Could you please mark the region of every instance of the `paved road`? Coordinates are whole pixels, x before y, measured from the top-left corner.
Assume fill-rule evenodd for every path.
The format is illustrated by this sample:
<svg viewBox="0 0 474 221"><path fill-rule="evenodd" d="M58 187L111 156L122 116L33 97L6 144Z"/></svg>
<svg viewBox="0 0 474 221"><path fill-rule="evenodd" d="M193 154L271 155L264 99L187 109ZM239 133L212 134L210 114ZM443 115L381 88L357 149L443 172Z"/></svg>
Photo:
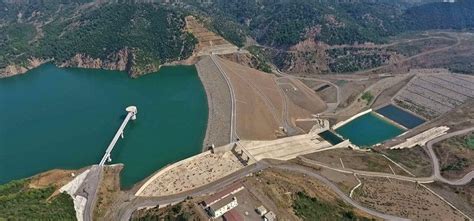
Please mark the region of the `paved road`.
<svg viewBox="0 0 474 221"><path fill-rule="evenodd" d="M86 221L92 221L93 219L93 212L95 205L97 197L97 191L99 186L100 180L101 175L103 167L97 165L93 165L90 170L82 185L78 190L76 194L84 197L87 198L86 204L84 207L83 216L83 220Z"/></svg>
<svg viewBox="0 0 474 221"><path fill-rule="evenodd" d="M180 202L187 198L189 196L197 196L204 195L216 192L224 188L228 185L252 173L268 168L274 168L286 170L288 171L302 173L324 183L346 202L354 207L374 216L389 220L408 220L398 217L384 214L364 207L351 199L336 186L325 178L317 174L311 169L296 165L290 165L274 164L264 160L262 160L235 173L209 184L190 191L175 195L163 197L155 197L151 198L137 197L127 202L125 202L119 207L118 214L118 219L122 221L128 221L134 211L140 208L161 205L165 205Z"/></svg>
<svg viewBox="0 0 474 221"><path fill-rule="evenodd" d="M392 66L402 64L409 61L417 58L423 56L443 51L446 51L461 44L461 40L458 34L455 37L456 43L454 44L443 47L430 50L411 56L403 59L395 63L385 65L377 67L371 69L363 70L351 73L356 75L363 74L369 74L375 71Z"/></svg>
<svg viewBox="0 0 474 221"><path fill-rule="evenodd" d="M288 97L281 87L280 88L281 83L279 83L277 78L273 78L273 80L277 86L278 88L279 93L282 98L282 120L281 120L284 125L283 125L286 130L288 135L294 135L298 134L298 129L293 127L291 121L291 119L289 115L288 107L288 103L290 102Z"/></svg>
<svg viewBox="0 0 474 221"><path fill-rule="evenodd" d="M192 197L210 194L218 191L223 189L234 182L245 177L250 174L264 169L268 167L268 165L261 162L257 162L238 171L230 175L225 177L206 185L199 187L195 189L178 194L162 197L136 197L133 195L131 200L123 203L118 209L118 215L117 220L128 221L134 211L140 208L144 207L148 207L160 205L164 205L181 202L188 197Z"/></svg>
<svg viewBox="0 0 474 221"><path fill-rule="evenodd" d="M311 169L304 167L296 165L272 165L271 167L285 170L304 174L310 177L318 180L322 182L331 189L338 195L347 203L360 210L371 215L387 220L410 220L408 219L402 218L395 216L384 214L368 208L362 206L358 203L354 201L344 193L335 185L330 181L324 177L316 173Z"/></svg>
<svg viewBox="0 0 474 221"><path fill-rule="evenodd" d="M474 131L474 127L462 130L453 132L436 138L428 142L426 146L427 150L426 150L430 157L432 162L433 168L433 174L429 177L410 177L398 175L387 173L364 171L356 170L346 168L342 169L332 167L318 162L307 158L303 156L298 157L304 162L315 165L329 169L344 173L353 173L362 175L366 176L379 177L391 178L400 180L416 182L421 183L431 183L437 181L445 183L451 185L465 185L469 183L474 177L474 171L472 171L467 174L462 178L458 180L448 180L442 177L440 172L439 161L435 153L434 153L432 145L443 140L447 139L451 137L460 135Z"/></svg>
<svg viewBox="0 0 474 221"><path fill-rule="evenodd" d="M443 178L440 172L439 160L434 152L433 148L433 144L452 137L468 133L472 131L474 131L474 127L471 127L466 129L446 134L442 136L436 138L432 140L427 143L425 151L428 153L433 163L432 162L433 168L432 166L434 173L434 178L439 181L445 183L452 185L463 185L468 184L473 178L474 180L474 171L472 171L464 176L464 177L458 180L454 181Z"/></svg>
<svg viewBox="0 0 474 221"><path fill-rule="evenodd" d="M379 177L395 179L404 181L408 181L422 183L432 183L435 181L434 176L426 177L409 177L390 173L376 172L366 171L356 170L348 168L341 169L337 168L334 168L325 164L312 160L302 156L300 156L299 159L306 163L333 170L338 172L352 174L357 174L365 176L374 177Z"/></svg>
<svg viewBox="0 0 474 221"><path fill-rule="evenodd" d="M216 181L204 186L197 188L193 190L178 194L164 197L152 197L148 198L131 196L130 200L125 202L119 207L118 214L118 219L125 221L129 219L134 211L140 208L159 205L165 205L179 202L190 196L198 196L212 193L218 191L237 180L241 179L249 174L268 168L274 168L301 173L318 180L324 183L330 188L346 202L354 207L374 216L389 220L408 220L402 218L381 213L364 207L354 201L344 193L335 185L327 179L316 173L311 169L299 165L277 164L263 160ZM439 168L439 163L432 149L432 144L451 137L474 131L474 128L467 129L450 133L432 140L427 144L430 156L433 161L434 174L429 177L409 177L386 173L334 168L318 162L308 159L304 157L300 157L304 162L316 165L344 173L353 173L367 176L382 177L421 183L430 183L436 181L440 181L452 185L464 185L470 182L474 175L474 171L472 171L459 180L455 181L446 180L440 175Z"/></svg>

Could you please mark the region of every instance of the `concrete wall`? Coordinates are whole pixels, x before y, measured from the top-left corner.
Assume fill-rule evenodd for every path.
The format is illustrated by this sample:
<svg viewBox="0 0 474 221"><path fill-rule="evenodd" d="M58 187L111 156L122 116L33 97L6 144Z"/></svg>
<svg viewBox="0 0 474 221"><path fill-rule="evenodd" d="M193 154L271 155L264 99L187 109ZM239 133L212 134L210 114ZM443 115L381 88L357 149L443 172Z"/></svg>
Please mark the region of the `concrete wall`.
<svg viewBox="0 0 474 221"><path fill-rule="evenodd" d="M331 128L334 130L335 130L340 127L359 117L372 111L372 109L368 109L368 110L361 112L344 121L342 121L336 124Z"/></svg>

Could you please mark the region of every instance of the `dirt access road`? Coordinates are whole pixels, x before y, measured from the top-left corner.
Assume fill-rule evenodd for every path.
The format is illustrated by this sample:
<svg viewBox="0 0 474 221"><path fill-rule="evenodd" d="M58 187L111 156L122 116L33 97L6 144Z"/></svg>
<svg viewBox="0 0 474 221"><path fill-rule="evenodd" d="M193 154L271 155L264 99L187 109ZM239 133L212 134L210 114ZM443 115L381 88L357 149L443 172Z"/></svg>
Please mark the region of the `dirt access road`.
<svg viewBox="0 0 474 221"><path fill-rule="evenodd" d="M433 174L429 177L411 177L379 172L364 171L345 168L343 169L339 168L335 168L313 160L307 158L303 156L299 157L303 162L333 170L344 173L350 173L364 175L364 176L379 177L396 179L404 181L409 181L421 183L432 183L436 181L442 182L450 185L459 186L465 185L469 183L474 177L474 171L472 171L467 174L462 178L458 180L448 180L442 177L440 173L439 161L434 152L432 146L433 144L449 138L451 137L460 135L474 131L474 127L473 127L462 130L453 132L436 138L432 140L427 143L427 151L431 159L433 167Z"/></svg>
<svg viewBox="0 0 474 221"><path fill-rule="evenodd" d="M403 59L395 63L385 65L370 69L366 70L358 71L351 74L358 74L356 75L365 74L369 74L382 69L396 65L402 64L417 58L423 56L439 52L446 51L452 48L459 46L461 43L461 39L459 35L455 35L455 37L456 43L453 44L448 46L431 50L420 53ZM444 33L449 34L449 32L441 32L439 33ZM438 38L444 38L442 37L435 37ZM449 38L445 38L451 40L453 40Z"/></svg>
<svg viewBox="0 0 474 221"><path fill-rule="evenodd" d="M166 205L179 202L190 196L196 196L213 193L236 181L246 176L251 173L268 168L274 168L303 174L310 177L318 180L325 184L347 203L360 210L374 216L389 220L409 220L395 216L388 215L366 208L354 201L329 180L313 171L312 169L297 165L289 165L274 163L264 160L256 163L235 173L210 184L188 192L172 196L152 198L136 198L123 203L118 210L118 219L122 221L128 221L134 211L140 208L159 205Z"/></svg>
<svg viewBox="0 0 474 221"><path fill-rule="evenodd" d="M263 160L214 182L196 189L183 193L175 195L163 197L149 198L134 197L122 203L118 209L118 215L120 220L128 220L134 211L142 207L161 205L165 205L181 201L190 196L197 196L215 192L236 181L254 172L268 168L273 168L286 170L292 172L302 173L310 177L318 180L324 183L334 191L347 203L367 213L384 219L393 220L407 220L402 218L385 214L366 208L355 202L330 181L315 172L310 168L297 165L277 164ZM378 177L390 178L421 183L422 182L433 182L436 180L452 185L464 185L470 182L474 175L473 171L461 179L456 181L450 181L442 178L439 172L439 163L432 149L432 144L451 137L474 131L474 127L450 133L434 139L427 144L430 151L430 156L433 161L434 168L436 172L431 177L423 178L399 176L399 175L383 173L363 171L348 169L333 168L317 162L308 159L307 163L313 164L343 173L352 173L369 176Z"/></svg>
<svg viewBox="0 0 474 221"><path fill-rule="evenodd" d="M442 177L439 164L439 161L433 149L433 144L452 137L468 133L472 131L474 131L474 127L471 127L466 129L447 134L439 137L432 140L427 143L425 151L427 151L429 155L432 160L433 169L434 173L434 177L441 182L452 185L464 185L468 183L473 179L474 179L474 171L472 171L467 174L462 178L458 180L454 181L448 180Z"/></svg>

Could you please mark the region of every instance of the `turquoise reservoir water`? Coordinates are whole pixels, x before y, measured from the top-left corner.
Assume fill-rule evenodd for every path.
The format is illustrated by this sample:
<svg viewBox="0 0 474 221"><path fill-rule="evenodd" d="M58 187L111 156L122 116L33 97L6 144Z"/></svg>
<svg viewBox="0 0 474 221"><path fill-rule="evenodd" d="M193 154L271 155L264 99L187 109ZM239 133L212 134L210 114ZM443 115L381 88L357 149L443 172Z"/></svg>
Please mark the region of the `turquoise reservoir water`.
<svg viewBox="0 0 474 221"><path fill-rule="evenodd" d="M404 130L375 115L374 113L370 112L355 119L344 125L335 131L346 139L349 139L352 143L360 147L365 148L369 147L373 145L392 138L402 134Z"/></svg>
<svg viewBox="0 0 474 221"><path fill-rule="evenodd" d="M425 122L424 120L414 115L395 106L390 104L379 109L376 112L390 119L407 128L411 129Z"/></svg>
<svg viewBox="0 0 474 221"><path fill-rule="evenodd" d="M338 136L332 132L328 130L324 131L324 132L317 134L327 141L333 145L335 145L341 143L343 140Z"/></svg>
<svg viewBox="0 0 474 221"><path fill-rule="evenodd" d="M120 139L112 154L112 163L124 163L125 167L122 173L122 185L128 187L166 165L200 152L205 133L208 113L206 95L194 66L163 67L158 73L150 74L137 79L131 79L123 72L82 69L60 69L48 64L40 67L24 75L0 80L0 184L11 180L30 176L40 172L55 168L63 168L72 169L98 163L126 114L124 109L129 105L136 105L138 109L137 120L129 123L125 131L125 139Z"/></svg>

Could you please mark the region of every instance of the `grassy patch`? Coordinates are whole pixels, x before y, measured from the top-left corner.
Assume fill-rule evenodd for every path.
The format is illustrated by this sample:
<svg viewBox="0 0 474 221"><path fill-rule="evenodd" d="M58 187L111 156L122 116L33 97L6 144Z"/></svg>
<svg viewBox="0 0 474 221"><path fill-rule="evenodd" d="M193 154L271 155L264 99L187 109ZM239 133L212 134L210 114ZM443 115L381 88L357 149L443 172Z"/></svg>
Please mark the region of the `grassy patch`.
<svg viewBox="0 0 474 221"><path fill-rule="evenodd" d="M374 96L368 91L366 92L364 92L364 93L361 98L362 98L362 99L367 101L367 103L370 103L374 98Z"/></svg>
<svg viewBox="0 0 474 221"><path fill-rule="evenodd" d="M257 64L256 68L261 71L268 73L271 73L272 71L271 67L268 63L268 59L266 58L264 53L263 53L259 47L255 46L252 46L248 48L248 50L256 59Z"/></svg>
<svg viewBox="0 0 474 221"><path fill-rule="evenodd" d="M441 169L441 171L460 171L464 169L464 168L468 166L468 159L464 158L459 158L461 159L458 159L454 162L450 164L449 164Z"/></svg>
<svg viewBox="0 0 474 221"><path fill-rule="evenodd" d="M474 136L470 136L466 139L466 143L467 147L473 150L474 150Z"/></svg>
<svg viewBox="0 0 474 221"><path fill-rule="evenodd" d="M474 150L474 134L470 133L470 134L459 136L453 137L441 142L436 146L447 147L455 147L461 149L467 149Z"/></svg>
<svg viewBox="0 0 474 221"><path fill-rule="evenodd" d="M195 212L193 209L193 204L188 201L186 201L175 205L162 208L157 207L149 209L139 210L135 212L132 216L131 220L134 221L160 220L165 221L190 221L201 220L199 216Z"/></svg>
<svg viewBox="0 0 474 221"><path fill-rule="evenodd" d="M61 194L49 200L47 200L55 190L53 187L51 187L40 189L34 189L28 188L28 180L19 180L17 181L13 181L3 185L0 185L0 220L4 219L9 220L75 220L75 212L72 198L66 194Z"/></svg>
<svg viewBox="0 0 474 221"><path fill-rule="evenodd" d="M402 164L406 167L409 171L418 176L430 176L432 171L430 158L420 146L418 146L411 148L407 148L399 150L386 150L382 152L393 160Z"/></svg>
<svg viewBox="0 0 474 221"><path fill-rule="evenodd" d="M344 207L340 205L336 205L321 201L316 198L311 197L307 195L303 192L299 192L295 195L295 199L292 206L295 214L303 220L351 220L369 220L369 219L355 215L353 211Z"/></svg>

